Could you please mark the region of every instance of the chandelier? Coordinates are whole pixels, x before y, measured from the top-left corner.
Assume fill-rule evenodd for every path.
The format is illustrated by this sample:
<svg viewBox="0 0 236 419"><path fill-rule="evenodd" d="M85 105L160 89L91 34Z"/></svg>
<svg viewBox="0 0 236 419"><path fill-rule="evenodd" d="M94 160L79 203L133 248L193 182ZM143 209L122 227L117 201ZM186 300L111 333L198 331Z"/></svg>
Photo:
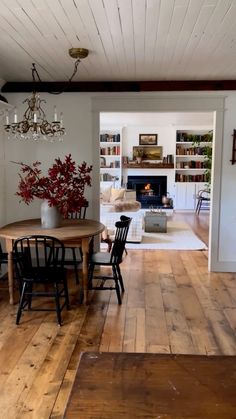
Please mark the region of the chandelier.
<svg viewBox="0 0 236 419"><path fill-rule="evenodd" d="M13 122L10 122L9 111L6 112L5 123L4 128L11 138L22 140L32 140L36 141L41 140L51 141L52 142L56 140L63 141L63 137L65 134L65 129L63 125L63 116L62 111L58 118L58 115L56 106L54 106L53 121L49 122L43 109L42 104L47 102L43 99L41 99L39 93L37 93L36 84L41 81L34 63L32 65L32 77L35 88L33 90L31 97L27 98L22 102L27 104L27 108L24 113L22 120L18 120L18 116L16 107L14 108L13 117ZM72 80L76 73L81 59L86 58L88 54L88 50L83 48L70 48L69 53L72 58L76 58L73 74L65 85L64 90L57 92L48 92L54 94L58 94L63 93L68 85Z"/></svg>

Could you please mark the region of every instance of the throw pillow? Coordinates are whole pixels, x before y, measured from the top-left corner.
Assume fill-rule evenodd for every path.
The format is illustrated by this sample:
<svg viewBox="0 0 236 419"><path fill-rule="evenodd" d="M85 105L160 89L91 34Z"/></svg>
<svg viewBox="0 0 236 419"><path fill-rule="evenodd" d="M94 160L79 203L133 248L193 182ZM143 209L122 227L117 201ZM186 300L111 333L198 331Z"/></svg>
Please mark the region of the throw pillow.
<svg viewBox="0 0 236 419"><path fill-rule="evenodd" d="M114 202L114 201L123 199L124 198L125 190L124 188L117 189L113 188L111 188L111 191L110 202Z"/></svg>
<svg viewBox="0 0 236 419"><path fill-rule="evenodd" d="M102 189L101 190L101 198L103 202L110 202L111 192L111 186L107 187L106 187Z"/></svg>

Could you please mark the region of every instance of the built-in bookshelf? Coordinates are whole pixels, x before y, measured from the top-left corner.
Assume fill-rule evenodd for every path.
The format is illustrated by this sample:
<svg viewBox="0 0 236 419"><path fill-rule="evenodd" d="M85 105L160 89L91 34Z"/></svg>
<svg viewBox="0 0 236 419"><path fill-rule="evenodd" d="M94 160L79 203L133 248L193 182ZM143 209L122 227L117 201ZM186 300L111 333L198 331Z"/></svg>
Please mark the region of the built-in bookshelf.
<svg viewBox="0 0 236 419"><path fill-rule="evenodd" d="M121 158L122 154L121 149L121 136L119 131L105 131L100 133L100 182L112 182L117 185L121 185Z"/></svg>
<svg viewBox="0 0 236 419"><path fill-rule="evenodd" d="M177 131L176 136L176 144L175 167L175 182L208 182L208 160L206 150L207 148L212 147L212 131Z"/></svg>

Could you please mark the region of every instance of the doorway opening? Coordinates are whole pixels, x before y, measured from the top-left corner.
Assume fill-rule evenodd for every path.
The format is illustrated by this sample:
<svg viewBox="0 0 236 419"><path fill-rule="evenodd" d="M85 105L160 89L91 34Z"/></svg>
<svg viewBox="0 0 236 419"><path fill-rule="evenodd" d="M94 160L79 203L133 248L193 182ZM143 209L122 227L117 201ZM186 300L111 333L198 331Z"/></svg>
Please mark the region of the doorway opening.
<svg viewBox="0 0 236 419"><path fill-rule="evenodd" d="M183 141L179 136L179 132L208 133L214 130L214 112L208 112L101 112L100 117L100 183L101 191L111 188L123 188L134 193L133 198L140 202L142 210L162 206L162 197L168 195L171 199L174 210L195 213L198 192L206 187L206 183L203 179L204 173L204 158L201 154L201 147L196 147L192 141ZM137 147L141 147L140 136L144 138L145 134L155 139L156 145L161 151L161 162L166 162L168 156L173 162L173 167L164 164L161 168L159 159L155 168L152 160L136 165L134 151ZM145 184L152 183L147 181L150 177L158 179L165 179L163 184L156 187L151 186L149 190L145 191ZM104 206L101 204L100 213L104 212ZM134 179L138 179L138 184L134 184ZM145 146L152 148L154 144ZM152 162L149 169L147 164ZM183 155L179 154L179 149Z"/></svg>
<svg viewBox="0 0 236 419"><path fill-rule="evenodd" d="M225 99L226 97L202 92L196 93L174 92L164 93L129 93L115 94L111 96L106 95L94 97L92 101L93 131L93 136L96 142L96 146L93 150L94 176L94 201L93 214L98 220L100 216L100 185L99 176L100 172L98 155L100 147L99 143L100 121L100 114L118 114L124 113L128 116L133 113L138 113L144 119L146 114L181 113L187 115L192 113L199 114L210 113L213 117L213 128L214 132L213 145L213 161L212 159L213 176L211 184L211 202L212 202L209 220L209 238L208 267L209 271L220 271L225 270L225 266L224 262L220 260L220 223L221 187L222 167L223 139L223 131Z"/></svg>

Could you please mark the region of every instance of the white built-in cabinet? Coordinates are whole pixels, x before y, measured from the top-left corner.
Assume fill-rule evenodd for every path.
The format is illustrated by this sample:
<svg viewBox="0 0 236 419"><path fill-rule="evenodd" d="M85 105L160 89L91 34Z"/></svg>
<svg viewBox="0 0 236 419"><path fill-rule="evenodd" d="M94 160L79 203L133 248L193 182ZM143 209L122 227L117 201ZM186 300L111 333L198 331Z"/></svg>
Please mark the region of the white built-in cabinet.
<svg viewBox="0 0 236 419"><path fill-rule="evenodd" d="M197 202L197 197L199 190L205 189L205 183L199 182L177 182L175 185L175 193L174 208L177 210L195 210Z"/></svg>

